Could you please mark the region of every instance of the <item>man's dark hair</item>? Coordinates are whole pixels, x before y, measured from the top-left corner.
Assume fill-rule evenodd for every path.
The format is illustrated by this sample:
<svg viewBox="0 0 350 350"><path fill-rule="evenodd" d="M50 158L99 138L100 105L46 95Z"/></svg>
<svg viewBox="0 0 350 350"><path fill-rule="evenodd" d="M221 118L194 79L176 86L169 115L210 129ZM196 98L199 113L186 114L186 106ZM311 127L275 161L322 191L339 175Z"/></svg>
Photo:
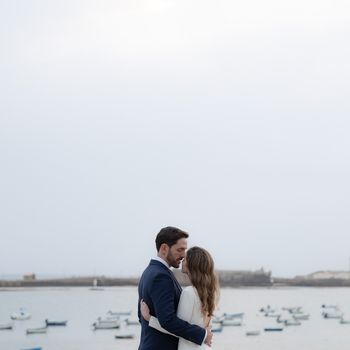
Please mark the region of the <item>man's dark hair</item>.
<svg viewBox="0 0 350 350"><path fill-rule="evenodd" d="M189 234L186 232L179 229L179 228L169 226L161 229L159 233L157 235L155 240L156 244L157 251L159 251L160 247L163 243L167 244L170 247L177 243L178 240L184 238L188 238Z"/></svg>

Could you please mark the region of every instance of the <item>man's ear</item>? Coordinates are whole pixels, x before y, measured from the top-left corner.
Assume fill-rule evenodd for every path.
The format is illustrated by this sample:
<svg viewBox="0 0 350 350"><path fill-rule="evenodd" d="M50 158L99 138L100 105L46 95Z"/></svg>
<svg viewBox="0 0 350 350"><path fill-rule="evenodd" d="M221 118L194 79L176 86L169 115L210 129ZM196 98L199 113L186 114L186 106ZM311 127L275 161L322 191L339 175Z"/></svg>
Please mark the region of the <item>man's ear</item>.
<svg viewBox="0 0 350 350"><path fill-rule="evenodd" d="M160 253L163 255L167 255L168 253L169 247L166 243L162 243L160 247Z"/></svg>

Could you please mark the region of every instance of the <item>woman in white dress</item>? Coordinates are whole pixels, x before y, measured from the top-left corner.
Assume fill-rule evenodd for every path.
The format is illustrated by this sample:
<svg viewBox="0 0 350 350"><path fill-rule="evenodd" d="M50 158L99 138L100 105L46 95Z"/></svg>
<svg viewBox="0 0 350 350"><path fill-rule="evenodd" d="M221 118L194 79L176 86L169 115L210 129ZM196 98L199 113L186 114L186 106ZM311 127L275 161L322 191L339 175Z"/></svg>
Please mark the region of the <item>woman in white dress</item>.
<svg viewBox="0 0 350 350"><path fill-rule="evenodd" d="M178 317L188 322L205 328L209 325L218 301L219 291L218 279L214 269L214 262L209 252L202 248L198 247L192 247L187 251L186 256L182 263L182 271L188 275L192 285L184 288L181 294L177 312ZM141 300L141 312L143 317L148 321L150 326L164 333L169 333L159 324L158 319L151 315L147 305ZM179 337L178 350L207 349L212 349L204 344L198 345Z"/></svg>

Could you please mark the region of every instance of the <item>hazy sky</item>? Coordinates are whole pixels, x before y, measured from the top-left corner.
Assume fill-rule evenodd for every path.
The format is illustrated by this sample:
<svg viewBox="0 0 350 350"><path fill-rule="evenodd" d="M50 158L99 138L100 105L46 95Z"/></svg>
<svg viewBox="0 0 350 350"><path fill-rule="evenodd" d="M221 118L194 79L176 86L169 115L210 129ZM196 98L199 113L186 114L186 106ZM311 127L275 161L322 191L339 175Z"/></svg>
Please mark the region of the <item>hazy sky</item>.
<svg viewBox="0 0 350 350"><path fill-rule="evenodd" d="M257 269L263 266L275 276L292 276L322 269L345 270L349 268L350 242L350 6L348 1L299 0L287 1L176 0L12 1L0 0L0 268L0 273L75 274L138 275L155 253L154 238L161 227L173 224L190 232L189 246L200 245L210 250L219 269Z"/></svg>

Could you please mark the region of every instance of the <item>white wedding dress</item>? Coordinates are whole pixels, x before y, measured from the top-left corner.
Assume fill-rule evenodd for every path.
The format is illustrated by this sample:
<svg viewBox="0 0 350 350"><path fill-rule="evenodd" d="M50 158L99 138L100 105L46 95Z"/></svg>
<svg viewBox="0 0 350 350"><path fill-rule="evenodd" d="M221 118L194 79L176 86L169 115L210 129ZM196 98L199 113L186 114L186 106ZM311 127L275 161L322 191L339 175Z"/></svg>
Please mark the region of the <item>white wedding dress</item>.
<svg viewBox="0 0 350 350"><path fill-rule="evenodd" d="M203 328L208 327L201 312L201 302L199 298L198 294L196 290L192 285L188 287L184 288L181 294L178 306L177 313L177 317L188 322L188 323L197 325ZM203 343L202 345L198 345L182 338L179 338L178 350L212 350L212 348ZM162 332L170 334L170 333L161 327L157 318L151 316L149 323L149 327L150 326Z"/></svg>

